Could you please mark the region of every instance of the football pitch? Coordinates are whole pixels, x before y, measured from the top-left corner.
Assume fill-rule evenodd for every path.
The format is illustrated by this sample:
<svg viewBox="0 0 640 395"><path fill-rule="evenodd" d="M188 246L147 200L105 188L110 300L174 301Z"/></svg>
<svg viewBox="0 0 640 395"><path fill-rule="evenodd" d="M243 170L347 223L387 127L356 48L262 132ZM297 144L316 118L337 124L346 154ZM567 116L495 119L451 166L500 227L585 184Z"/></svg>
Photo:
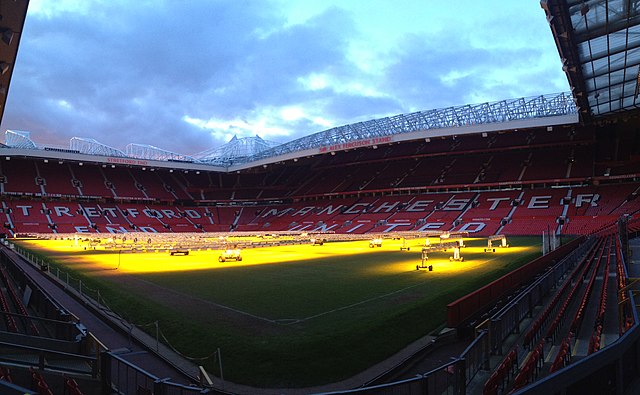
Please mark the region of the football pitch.
<svg viewBox="0 0 640 395"><path fill-rule="evenodd" d="M165 251L128 253L91 247L71 240L20 240L17 244L51 260L51 270L68 271L73 278L81 279L85 288L99 290L101 298L112 310L155 336L155 322L170 345L184 354L194 358L211 356L217 349L221 350L225 379L244 384L262 387L300 387L330 383L350 377L397 352L412 342L441 328L445 324L447 304L503 275L540 255L540 238L509 237L510 248L497 248L491 253L484 252L488 240L467 238L461 251L464 261L452 261L453 250L430 253L427 262L434 270L415 270L421 263L425 238L406 240L384 239L381 247L370 248L368 240L327 242L322 245L285 245L243 249L241 261L231 260L219 262L220 250L189 251L187 255L171 255ZM200 362L212 373L219 374L219 362L212 357ZM431 238L431 245L439 242L438 238Z"/></svg>

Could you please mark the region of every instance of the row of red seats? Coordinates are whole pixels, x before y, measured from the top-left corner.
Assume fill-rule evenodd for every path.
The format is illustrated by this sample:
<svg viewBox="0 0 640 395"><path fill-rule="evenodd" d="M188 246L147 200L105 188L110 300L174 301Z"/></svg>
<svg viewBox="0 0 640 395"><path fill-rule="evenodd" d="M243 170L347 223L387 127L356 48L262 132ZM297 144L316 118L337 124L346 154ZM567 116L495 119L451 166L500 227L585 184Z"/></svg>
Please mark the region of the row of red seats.
<svg viewBox="0 0 640 395"><path fill-rule="evenodd" d="M36 390L39 395L53 395L54 393L50 388L43 376L39 372L32 368L29 369L31 374L32 382L32 389ZM64 394L73 395L83 395L83 393L80 389L77 382L73 379L65 376L63 384L64 390Z"/></svg>
<svg viewBox="0 0 640 395"><path fill-rule="evenodd" d="M555 293L554 297L542 313L538 316L524 336L524 346L529 348L532 342L539 340L542 329L549 317L553 313L557 306L559 301L571 282L567 281L563 284L562 288ZM580 267L579 265L576 269Z"/></svg>
<svg viewBox="0 0 640 395"><path fill-rule="evenodd" d="M593 161L590 147L576 144L568 140L557 146L543 145L544 149L521 151L526 145L513 147L472 149L468 151L455 148L455 155L445 155L460 144L478 147L470 135L460 139L430 142L425 153L424 143L409 142L401 144L402 151L396 151L395 145L384 150L364 150L337 153L336 157L324 155L313 160L301 160L298 165L275 167L268 171L246 172L230 174L211 172L177 171L162 169L153 171L109 165L95 165L71 162L43 163L32 159L4 158L0 161L5 191L16 192L40 193L40 181L48 194L73 196L81 192L83 196L144 198L150 196L166 199L192 199L209 193L214 200L222 191L225 200L243 198L239 194L249 188L249 198L261 193L263 187L271 189L275 187L283 189L274 197L280 198L294 194L322 194L345 191L357 191L362 188L373 189L400 187L420 187L433 184L443 175L442 181L450 185L484 182L510 181L574 177L589 177L594 174L589 164ZM487 147L489 139L479 139L481 146ZM334 177L337 168L345 177ZM576 174L575 167L580 164L582 171ZM530 157L524 161L523 154ZM305 183L310 178L313 182Z"/></svg>
<svg viewBox="0 0 640 395"><path fill-rule="evenodd" d="M31 367L30 370L32 381L32 389L37 391L38 395L54 395L52 391L49 387L43 376L38 372Z"/></svg>
<svg viewBox="0 0 640 395"><path fill-rule="evenodd" d="M524 346L529 348L531 342L539 340L541 331L547 320L555 310L559 301L571 283L571 280L570 280L564 282L560 289L556 292L553 298L542 313L538 315L536 319L528 330L524 336ZM577 265L569 276L570 279L573 279L586 261L586 258Z"/></svg>
<svg viewBox="0 0 640 395"><path fill-rule="evenodd" d="M85 232L105 232L111 229L134 229L149 226L157 231L190 232L202 230L211 231L229 231L231 224L255 230L288 230L293 227L313 229L327 223L333 223L331 230L338 232L363 232L372 230L378 224L377 231L418 229L427 222L437 224L439 229L450 230L471 225L472 231L475 225L479 235L495 234L511 208L504 199L512 199L512 194L506 193L446 193L405 197L346 199L295 203L284 205L273 205L262 208L212 207L180 207L168 205L147 205L132 203L107 204L94 202L78 203L55 201L7 200L3 205L4 227L13 233L71 233L79 230ZM510 235L523 234L539 234L543 231L554 230L558 227L556 212L563 207L554 203L563 194L559 194L549 201L550 208L539 208L536 216L519 216L520 211L531 214L534 209L527 209L523 203L500 232ZM577 217L570 218L568 227L563 228L562 232L588 233L615 222L616 216L606 216L598 219ZM571 227L572 220L578 223L590 223L589 227ZM499 202L504 206L494 212L490 209ZM361 222L361 226L352 230L352 223ZM410 207L417 202L420 211ZM364 211L367 204L371 206L371 211ZM615 226L609 226L608 230L615 230ZM476 204L483 209L477 212ZM447 202L452 202L450 207L446 208ZM460 216L461 223L454 221Z"/></svg>
<svg viewBox="0 0 640 395"><path fill-rule="evenodd" d="M602 265L602 258L604 254L605 250L608 250L608 245L610 240L611 239L607 238L605 243L601 244L599 255L597 260L595 264L595 268L591 271L591 275L584 294L578 309L575 314L570 327L569 331L574 334L577 335L580 326L584 317L584 313L588 305L589 299L593 290L596 279Z"/></svg>
<svg viewBox="0 0 640 395"><path fill-rule="evenodd" d="M640 230L640 217L636 217L638 218L633 218L629 220L627 225L628 227L629 232L639 232Z"/></svg>
<svg viewBox="0 0 640 395"><path fill-rule="evenodd" d="M589 254L589 258L585 262L586 264L582 267L578 276L570 278L575 283L570 291L568 296L561 307L554 320L551 324L546 333L545 338L550 339L555 339L560 325L564 319L564 315L575 295L582 284L582 280L586 275L593 261L595 253L601 250L602 244L602 240L599 240L596 248Z"/></svg>
<svg viewBox="0 0 640 395"><path fill-rule="evenodd" d="M622 307L622 319L620 319L620 324L619 333L621 335L631 328L635 323L634 317L632 311L635 307L631 305L630 300L627 295L631 292L628 290L621 292L627 285L627 280L624 267L623 267L621 243L619 238L616 238L616 249L615 247L617 273L619 278L618 281L618 295L624 299L618 300L618 304Z"/></svg>
<svg viewBox="0 0 640 395"><path fill-rule="evenodd" d="M9 367L1 366L0 367L0 380L2 380L6 381L10 383L13 383L13 379L10 368Z"/></svg>
<svg viewBox="0 0 640 395"><path fill-rule="evenodd" d="M607 263L604 271L602 287L598 311L594 323L594 330L590 338L588 350L588 355L599 350L601 345L601 338L605 316L607 301L608 279L608 270L610 263L611 252L607 253ZM609 242L609 247L611 244L611 239Z"/></svg>
<svg viewBox="0 0 640 395"><path fill-rule="evenodd" d="M530 353L519 372L515 377L512 392L516 391L536 379L544 364L544 340L541 340Z"/></svg>
<svg viewBox="0 0 640 395"><path fill-rule="evenodd" d="M624 268L622 259L620 259L621 245L619 238L616 238L616 269L618 284L618 291L619 291L626 287L627 283L626 280L626 276ZM640 225L640 221L638 224Z"/></svg>
<svg viewBox="0 0 640 395"><path fill-rule="evenodd" d="M68 377L65 377L64 382L66 392L67 391L68 395L83 395L83 393L80 389L77 382L73 379Z"/></svg>
<svg viewBox="0 0 640 395"><path fill-rule="evenodd" d="M529 347L532 341L538 341L542 329L549 317L557 307L557 304L568 288L572 281L582 269L584 264L591 259L597 248L592 247L588 254L586 259L584 259L574 268L569 276L569 280L564 282L560 289L556 292L553 298L542 313L538 315L538 316L524 336L524 346Z"/></svg>
<svg viewBox="0 0 640 395"><path fill-rule="evenodd" d="M601 346L601 340L603 325L599 323L595 326L594 332L590 338L588 349L588 354L591 354L595 352L600 350Z"/></svg>
<svg viewBox="0 0 640 395"><path fill-rule="evenodd" d="M35 336L39 336L39 331L31 319L21 298L17 294L12 284L8 277L5 269L1 267L0 272L0 276L14 304L18 310L20 314L24 316L29 322L29 327L31 334Z"/></svg>
<svg viewBox="0 0 640 395"><path fill-rule="evenodd" d="M485 383L483 390L483 395L497 395L499 388L503 391L509 383L510 377L517 372L518 364L518 360L517 349L513 348L506 356L496 370Z"/></svg>
<svg viewBox="0 0 640 395"><path fill-rule="evenodd" d="M611 239L610 237L601 242L598 249L599 253L595 266L591 273L590 279L580 304L575 314L569 329L569 333L562 341L557 355L555 357L549 372L552 373L568 365L571 359L571 348L572 338L577 335L580 326L591 294L598 274L602 265L602 260L605 250L608 251L611 243ZM605 276L608 277L607 269L608 265L604 268ZM606 294L606 287L604 290Z"/></svg>
<svg viewBox="0 0 640 395"><path fill-rule="evenodd" d="M560 346L558 353L555 358L550 368L549 373L552 373L566 366L570 363L571 357L571 351L570 347L571 339L571 335L568 335L563 341Z"/></svg>
<svg viewBox="0 0 640 395"><path fill-rule="evenodd" d="M18 332L17 326L14 317L10 313L10 309L7 301L5 297L3 292L0 291L0 306L2 309L4 317L7 327L8 331L13 332Z"/></svg>

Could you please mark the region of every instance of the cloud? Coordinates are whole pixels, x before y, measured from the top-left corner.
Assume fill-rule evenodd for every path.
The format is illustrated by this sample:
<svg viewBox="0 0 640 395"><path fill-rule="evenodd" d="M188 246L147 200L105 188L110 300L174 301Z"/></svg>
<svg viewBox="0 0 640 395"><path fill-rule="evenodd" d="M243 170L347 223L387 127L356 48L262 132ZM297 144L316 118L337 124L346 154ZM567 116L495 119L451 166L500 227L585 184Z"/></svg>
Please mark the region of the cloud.
<svg viewBox="0 0 640 395"><path fill-rule="evenodd" d="M546 34L552 47L523 38L499 13L488 13L486 18L467 18L452 26L456 14L432 24L419 23L419 31L410 31L407 18L374 16L375 4L364 6L337 2L305 11L299 2L294 10L305 18L291 18L285 2L277 0L247 1L82 1L47 2L34 0L28 15L1 127L31 131L34 141L65 145L72 136L89 137L122 150L127 143L147 144L189 155L223 144L234 135L244 137L258 134L265 139L284 142L332 127L401 113L566 90L544 14L537 8L545 33L527 24L532 17L513 9L507 14L528 37ZM371 18L375 25L365 25L363 17Z"/></svg>
<svg viewBox="0 0 640 395"><path fill-rule="evenodd" d="M21 44L18 62L13 76L9 110L2 126L9 127L23 119L30 119L29 126L35 134L55 135L59 144L73 136L91 136L104 143L122 148L125 142L147 143L178 151L191 151L195 148L216 143L200 130L182 119L187 112L201 103L209 102L206 92L224 87L240 77L239 70L248 69L242 65L250 57L256 37L256 26L271 30L280 21L255 2L189 2L156 3L120 2L94 3L89 14L64 12L49 16L29 15ZM214 103L221 108L227 105L223 102Z"/></svg>
<svg viewBox="0 0 640 395"><path fill-rule="evenodd" d="M453 37L447 32L442 32L429 36L405 36L405 45L388 57L395 60L386 70L383 90L399 100L405 109L415 111L469 104L558 92L566 90L566 81L556 78L560 73L550 67L548 55L541 48L512 46L506 45L499 50L476 46L463 36Z"/></svg>

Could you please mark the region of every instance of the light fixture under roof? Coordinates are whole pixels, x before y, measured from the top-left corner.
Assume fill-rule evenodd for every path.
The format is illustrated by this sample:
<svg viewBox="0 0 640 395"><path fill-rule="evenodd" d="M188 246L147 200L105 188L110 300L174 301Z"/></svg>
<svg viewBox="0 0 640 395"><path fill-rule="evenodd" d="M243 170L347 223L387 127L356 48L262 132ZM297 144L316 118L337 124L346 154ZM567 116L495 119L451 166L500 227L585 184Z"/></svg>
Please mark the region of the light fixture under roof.
<svg viewBox="0 0 640 395"><path fill-rule="evenodd" d="M1 36L2 42L9 46L12 42L15 34L11 29L3 29L1 30L0 30L2 35Z"/></svg>

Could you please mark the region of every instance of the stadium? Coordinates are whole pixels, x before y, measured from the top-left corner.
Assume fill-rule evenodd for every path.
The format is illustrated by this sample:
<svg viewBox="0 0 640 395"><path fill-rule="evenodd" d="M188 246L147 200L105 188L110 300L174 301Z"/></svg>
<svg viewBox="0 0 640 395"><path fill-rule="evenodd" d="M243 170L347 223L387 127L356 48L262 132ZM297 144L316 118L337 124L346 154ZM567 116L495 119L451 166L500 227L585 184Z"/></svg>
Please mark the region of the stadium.
<svg viewBox="0 0 640 395"><path fill-rule="evenodd" d="M73 137L65 147L42 144L27 131L7 130L0 151L0 216L3 225L0 255L0 345L0 386L2 394L311 394L540 394L634 394L640 389L640 328L635 302L640 201L638 124L640 6L634 2L607 0L545 0L541 3L572 91L400 114L337 127L279 145L256 138L235 138L220 148L189 156L148 145L130 144L123 151L89 138ZM29 4L28 0L2 1L1 85L8 88Z"/></svg>

